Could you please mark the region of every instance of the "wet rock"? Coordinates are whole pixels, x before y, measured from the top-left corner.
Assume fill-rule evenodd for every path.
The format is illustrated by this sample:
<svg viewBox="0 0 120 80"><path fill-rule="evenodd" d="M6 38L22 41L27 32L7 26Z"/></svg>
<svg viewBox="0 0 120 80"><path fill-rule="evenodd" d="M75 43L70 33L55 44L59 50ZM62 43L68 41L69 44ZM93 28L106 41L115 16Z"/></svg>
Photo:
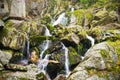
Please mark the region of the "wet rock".
<svg viewBox="0 0 120 80"><path fill-rule="evenodd" d="M10 16L15 17L20 17L25 18L26 17L26 13L25 8L26 10L25 1L26 0L12 0L11 5L11 10L10 8L11 12L10 10ZM22 6L21 7L21 5L22 5Z"/></svg>
<svg viewBox="0 0 120 80"><path fill-rule="evenodd" d="M0 62L3 66L4 65L8 64L10 60L12 57L12 52L6 51L1 51L0 49Z"/></svg>

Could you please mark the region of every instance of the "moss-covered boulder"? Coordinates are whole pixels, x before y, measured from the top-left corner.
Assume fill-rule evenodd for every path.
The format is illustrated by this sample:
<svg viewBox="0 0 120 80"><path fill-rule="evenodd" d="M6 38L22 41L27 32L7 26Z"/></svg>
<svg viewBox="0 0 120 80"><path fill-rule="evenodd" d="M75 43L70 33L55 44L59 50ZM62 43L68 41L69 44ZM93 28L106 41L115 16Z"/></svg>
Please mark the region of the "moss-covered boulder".
<svg viewBox="0 0 120 80"><path fill-rule="evenodd" d="M105 10L101 10L103 11L98 11L95 15L94 19L91 24L93 27L96 26L101 25L105 25L111 23L118 22L118 14L114 11L109 12Z"/></svg>
<svg viewBox="0 0 120 80"><path fill-rule="evenodd" d="M120 70L119 62L120 54L119 55L120 51L119 53L120 49L120 41L116 41L114 42L108 41L110 42L103 42L98 44L91 48L86 52L85 57L81 63L76 67L67 79L68 80L92 80L90 79L95 80L95 79L98 80L102 79L106 80L113 79L111 80L115 79L116 80L120 78L119 76Z"/></svg>

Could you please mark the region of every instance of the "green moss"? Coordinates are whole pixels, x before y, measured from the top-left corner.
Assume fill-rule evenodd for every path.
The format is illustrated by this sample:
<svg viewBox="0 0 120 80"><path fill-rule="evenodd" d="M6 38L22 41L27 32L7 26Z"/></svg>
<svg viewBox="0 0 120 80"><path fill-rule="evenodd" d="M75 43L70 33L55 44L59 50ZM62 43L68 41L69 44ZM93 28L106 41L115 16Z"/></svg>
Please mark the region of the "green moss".
<svg viewBox="0 0 120 80"><path fill-rule="evenodd" d="M12 27L14 23L11 21L9 20L5 22L5 26L8 27Z"/></svg>
<svg viewBox="0 0 120 80"><path fill-rule="evenodd" d="M75 49L71 47L69 47L69 57L70 65L76 64L80 59L80 58Z"/></svg>
<svg viewBox="0 0 120 80"><path fill-rule="evenodd" d="M103 49L101 49L100 51L100 55L101 54L103 58L107 58L107 57L109 54L109 52Z"/></svg>
<svg viewBox="0 0 120 80"><path fill-rule="evenodd" d="M76 17L77 23L78 25L82 25L83 20L85 16L85 10L83 9L79 10L75 10L74 13L74 14Z"/></svg>

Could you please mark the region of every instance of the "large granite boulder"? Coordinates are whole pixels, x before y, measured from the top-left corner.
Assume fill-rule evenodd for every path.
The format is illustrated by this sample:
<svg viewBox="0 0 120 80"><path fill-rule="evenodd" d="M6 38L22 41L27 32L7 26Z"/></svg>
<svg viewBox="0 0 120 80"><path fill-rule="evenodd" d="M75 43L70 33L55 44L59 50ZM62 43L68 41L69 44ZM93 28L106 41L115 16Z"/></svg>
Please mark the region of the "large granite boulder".
<svg viewBox="0 0 120 80"><path fill-rule="evenodd" d="M120 63L119 65L120 59L119 60L120 56L119 54L120 46L120 41L115 41L117 42L103 42L96 45L91 48L86 52L85 57L81 63L75 68L67 79L68 80L118 80L120 77L120 65L119 67Z"/></svg>

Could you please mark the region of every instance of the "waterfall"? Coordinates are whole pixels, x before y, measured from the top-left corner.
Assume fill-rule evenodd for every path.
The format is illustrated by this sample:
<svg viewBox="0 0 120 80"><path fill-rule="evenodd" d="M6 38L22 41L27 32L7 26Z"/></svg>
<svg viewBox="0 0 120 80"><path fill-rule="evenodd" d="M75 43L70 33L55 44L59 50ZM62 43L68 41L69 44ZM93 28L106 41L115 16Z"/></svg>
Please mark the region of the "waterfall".
<svg viewBox="0 0 120 80"><path fill-rule="evenodd" d="M27 40L27 58L31 57L30 56L30 46L29 37L27 33L25 31L25 33Z"/></svg>
<svg viewBox="0 0 120 80"><path fill-rule="evenodd" d="M43 57L44 52L48 49L49 45L49 40L45 40L43 43L43 50L41 52L40 57L40 61Z"/></svg>
<svg viewBox="0 0 120 80"><path fill-rule="evenodd" d="M38 67L39 71L44 73L46 76L48 80L51 80L49 76L46 72L46 68L49 62L49 56L51 55L47 54L49 55L46 55L44 59L39 59L38 63Z"/></svg>
<svg viewBox="0 0 120 80"><path fill-rule="evenodd" d="M51 36L49 29L45 26L45 36Z"/></svg>
<svg viewBox="0 0 120 80"><path fill-rule="evenodd" d="M63 24L61 25L66 26L68 19L65 17L65 13L62 13L58 18L53 24L53 26L60 24Z"/></svg>
<svg viewBox="0 0 120 80"><path fill-rule="evenodd" d="M70 74L69 65L69 61L68 48L66 47L65 46L62 42L63 48L61 48L65 50L65 67L66 77Z"/></svg>
<svg viewBox="0 0 120 80"><path fill-rule="evenodd" d="M88 38L91 42L91 46L93 46L95 42L94 38L93 38L90 36L86 34L87 40Z"/></svg>
<svg viewBox="0 0 120 80"><path fill-rule="evenodd" d="M44 59L41 59L37 62L39 63L38 66L39 70L45 74L46 74L46 72L45 68L46 68L48 64L49 58L50 55L46 55Z"/></svg>
<svg viewBox="0 0 120 80"><path fill-rule="evenodd" d="M44 52L48 49L49 45L50 40L49 42L49 40L45 40L43 43L43 50L42 50L40 55L40 59L44 58L43 57ZM45 29L45 36L51 36L49 29L45 26L44 25Z"/></svg>

